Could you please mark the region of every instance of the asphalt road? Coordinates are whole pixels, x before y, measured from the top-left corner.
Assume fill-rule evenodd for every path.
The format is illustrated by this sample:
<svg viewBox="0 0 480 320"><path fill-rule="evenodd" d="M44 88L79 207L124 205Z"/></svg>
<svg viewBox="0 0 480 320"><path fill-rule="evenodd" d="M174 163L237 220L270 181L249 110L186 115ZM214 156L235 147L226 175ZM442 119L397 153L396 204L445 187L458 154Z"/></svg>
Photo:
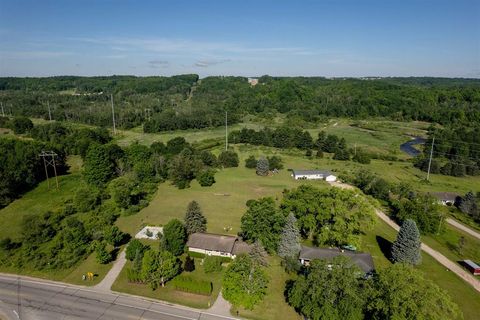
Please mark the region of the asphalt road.
<svg viewBox="0 0 480 320"><path fill-rule="evenodd" d="M90 290L86 288L14 276L0 275L0 318L5 317L12 320L52 320L61 319L65 320L78 319L113 319L117 320L132 319L191 320L223 320L232 318L211 314L194 309L154 301L138 297L120 294Z"/></svg>

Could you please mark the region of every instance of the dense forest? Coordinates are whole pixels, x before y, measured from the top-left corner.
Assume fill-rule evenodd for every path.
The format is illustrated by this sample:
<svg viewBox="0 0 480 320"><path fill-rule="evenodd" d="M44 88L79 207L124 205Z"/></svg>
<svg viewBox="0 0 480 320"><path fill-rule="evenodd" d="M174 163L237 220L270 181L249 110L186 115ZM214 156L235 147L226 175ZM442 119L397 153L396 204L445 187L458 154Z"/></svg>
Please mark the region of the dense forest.
<svg viewBox="0 0 480 320"><path fill-rule="evenodd" d="M49 118L49 109L53 119L72 121L109 127L112 123L110 94L113 96L118 127L127 128L143 125L146 132L152 132L179 129L211 127L223 124L224 112L228 110L230 123L237 122L248 113L271 119L278 112L309 122L317 122L329 117L365 118L375 116L385 117L400 121L421 120L447 125L455 123L480 122L480 79L452 79L434 78L330 79L319 77L279 77L261 76L257 85L251 86L245 77L209 77L199 80L198 75L181 75L170 77L136 77L132 76L86 77L18 78L0 78L0 98L5 114L10 115Z"/></svg>

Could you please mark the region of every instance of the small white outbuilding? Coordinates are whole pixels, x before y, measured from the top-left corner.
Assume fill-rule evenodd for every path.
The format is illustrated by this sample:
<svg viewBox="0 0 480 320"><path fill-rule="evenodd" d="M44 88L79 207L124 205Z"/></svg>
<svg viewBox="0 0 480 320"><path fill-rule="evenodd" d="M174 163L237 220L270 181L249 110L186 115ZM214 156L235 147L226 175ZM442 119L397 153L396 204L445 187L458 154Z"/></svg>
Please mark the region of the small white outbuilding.
<svg viewBox="0 0 480 320"><path fill-rule="evenodd" d="M292 177L296 180L304 179L311 180L324 180L328 182L333 182L337 180L337 177L330 172L329 171L319 170L293 170L292 173Z"/></svg>

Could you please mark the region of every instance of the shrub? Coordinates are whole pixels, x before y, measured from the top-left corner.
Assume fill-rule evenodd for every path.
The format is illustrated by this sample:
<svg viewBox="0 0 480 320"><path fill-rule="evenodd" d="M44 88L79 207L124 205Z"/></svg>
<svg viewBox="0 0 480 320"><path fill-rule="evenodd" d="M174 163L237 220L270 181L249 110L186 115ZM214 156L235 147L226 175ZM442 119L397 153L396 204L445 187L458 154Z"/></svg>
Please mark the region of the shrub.
<svg viewBox="0 0 480 320"><path fill-rule="evenodd" d="M194 259L187 255L185 259L184 266L184 270L187 272L191 272L195 270L195 263Z"/></svg>
<svg viewBox="0 0 480 320"><path fill-rule="evenodd" d="M253 155L250 155L245 161L245 166L246 168L250 168L251 169L256 168L257 162L257 161Z"/></svg>
<svg viewBox="0 0 480 320"><path fill-rule="evenodd" d="M177 290L196 294L205 295L211 295L212 291L212 283L208 281L194 279L193 277L184 275L179 275L172 280L171 283L175 290Z"/></svg>
<svg viewBox="0 0 480 320"><path fill-rule="evenodd" d="M142 281L140 273L135 270L128 268L127 271L127 278L128 282L135 283L141 283L144 281Z"/></svg>
<svg viewBox="0 0 480 320"><path fill-rule="evenodd" d="M205 273L220 272L222 269L222 257L214 256L207 256L204 260L203 266L204 264L204 269Z"/></svg>
<svg viewBox="0 0 480 320"><path fill-rule="evenodd" d="M215 171L213 170L203 170L205 171L201 171L196 177L197 180L202 187L211 186L215 183L215 179L214 174L215 176Z"/></svg>
<svg viewBox="0 0 480 320"><path fill-rule="evenodd" d="M231 167L238 167L239 161L238 154L233 151L224 151L219 155L218 160L221 165L226 168Z"/></svg>
<svg viewBox="0 0 480 320"><path fill-rule="evenodd" d="M136 258L135 257L138 250L141 254L148 249L148 246L143 245L138 239L135 239L131 240L126 249L126 258L131 261L132 261Z"/></svg>

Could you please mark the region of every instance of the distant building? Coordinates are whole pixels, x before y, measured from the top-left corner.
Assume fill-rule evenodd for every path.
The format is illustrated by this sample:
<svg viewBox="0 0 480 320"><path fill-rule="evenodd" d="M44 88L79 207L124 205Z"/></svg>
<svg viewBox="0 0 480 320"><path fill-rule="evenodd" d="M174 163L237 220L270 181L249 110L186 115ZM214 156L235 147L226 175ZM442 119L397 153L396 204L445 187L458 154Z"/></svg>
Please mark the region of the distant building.
<svg viewBox="0 0 480 320"><path fill-rule="evenodd" d="M317 170L293 170L292 173L292 177L296 180L302 179L313 180L325 180L328 182L333 182L337 180L337 177L330 172L329 171Z"/></svg>
<svg viewBox="0 0 480 320"><path fill-rule="evenodd" d="M349 251L343 251L339 249L335 248L317 248L302 246L300 254L299 259L302 265L308 266L311 261L316 259L331 260L338 256L345 256L350 258L364 273L369 273L375 270L372 256L368 253L361 253Z"/></svg>
<svg viewBox="0 0 480 320"><path fill-rule="evenodd" d="M238 254L250 252L251 246L235 236L220 235L207 233L195 233L190 235L187 243L188 251L195 252L207 255L221 256L235 258Z"/></svg>
<svg viewBox="0 0 480 320"><path fill-rule="evenodd" d="M440 204L445 205L451 206L456 204L460 199L460 197L458 194L450 192L430 192L429 194L436 198Z"/></svg>
<svg viewBox="0 0 480 320"><path fill-rule="evenodd" d="M258 84L258 79L256 78L248 78L248 83L252 86L254 86Z"/></svg>

